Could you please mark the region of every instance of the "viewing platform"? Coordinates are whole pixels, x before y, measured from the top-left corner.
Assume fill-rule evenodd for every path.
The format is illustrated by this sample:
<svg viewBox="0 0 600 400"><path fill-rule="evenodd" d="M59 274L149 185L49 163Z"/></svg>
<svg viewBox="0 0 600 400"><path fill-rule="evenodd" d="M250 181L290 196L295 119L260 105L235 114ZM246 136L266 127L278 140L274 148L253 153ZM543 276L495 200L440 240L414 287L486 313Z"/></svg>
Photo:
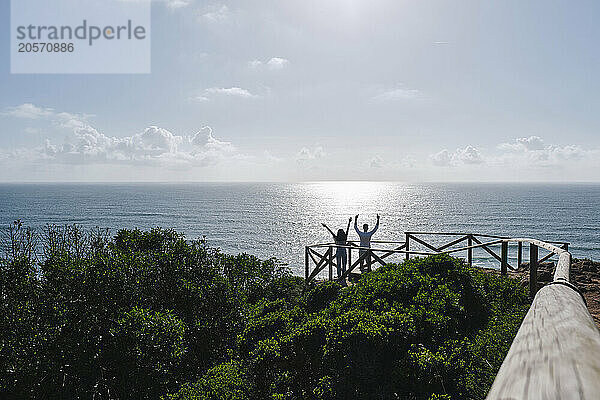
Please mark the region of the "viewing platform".
<svg viewBox="0 0 600 400"><path fill-rule="evenodd" d="M535 243L526 243L525 239L515 239L504 236L468 233L442 232L404 232L404 241L389 241L371 240L372 248L363 248L358 245L358 241L348 241L348 245L340 246L333 243L322 243L311 245L305 247L305 279L307 284L318 278L322 280L338 280L342 281L391 262L401 262L413 256L420 256L424 257L439 254L447 254L457 257L463 257L469 266L473 266L474 252L480 252L497 261L502 275L506 275L508 270L516 271L523 262L524 251L523 244L529 244L531 295L535 295L537 280L537 265L559 255L552 249L557 248L563 251L568 251L569 243L560 241L541 241L535 240ZM335 259L335 252L339 247L347 249L347 267L341 276L336 276L337 266ZM511 265L509 261L509 254L516 254L515 266ZM540 249L548 253L538 259ZM362 263L363 269L359 269Z"/></svg>

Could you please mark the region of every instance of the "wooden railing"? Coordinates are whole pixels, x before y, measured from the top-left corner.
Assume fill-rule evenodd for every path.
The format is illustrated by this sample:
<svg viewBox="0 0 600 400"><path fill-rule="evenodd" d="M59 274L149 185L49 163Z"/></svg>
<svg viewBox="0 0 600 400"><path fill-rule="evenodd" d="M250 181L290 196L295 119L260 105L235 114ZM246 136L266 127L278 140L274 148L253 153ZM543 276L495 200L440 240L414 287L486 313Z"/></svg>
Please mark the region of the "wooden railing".
<svg viewBox="0 0 600 400"><path fill-rule="evenodd" d="M587 308L584 297L570 281L571 255L568 251L568 243L542 241L534 239L458 233L405 232L405 242L373 242L374 245L393 244L394 248L385 250L379 248L363 249L362 260L371 262L371 258L378 264L385 264L384 259L394 254L403 255L408 258L412 255L429 255L433 254L467 252L467 263L472 264L474 249L482 249L501 263L501 274L506 274L508 269L515 269L508 263L509 245L517 245L517 266L521 266L523 245L529 246L530 292L533 298L532 304L516 335L487 396L486 400L531 399L600 399L600 333ZM335 243L306 246L306 281L309 282L317 276L322 269L328 266L329 279L333 279L334 255ZM537 268L539 263L554 256L558 258L552 281L537 291ZM424 235L445 236L457 236L451 242L436 246L423 239ZM352 263L348 260L349 269L338 278L343 279L360 263L360 259ZM429 252L409 250L414 244L427 248ZM346 247L351 258L352 251L360 248L352 244ZM309 272L309 259L315 262L316 268ZM491 247L500 245L501 252L497 254ZM313 248L326 248L325 254L321 254ZM549 252L546 256L539 258L539 250ZM466 241L468 246L451 248Z"/></svg>
<svg viewBox="0 0 600 400"><path fill-rule="evenodd" d="M585 299L570 281L571 254L567 250L539 240L517 238L506 241L530 245L530 265L534 273L537 265L538 248L544 249L559 257L552 282L546 285L536 294L505 359L488 394L487 399L600 399L600 334L586 306Z"/></svg>
<svg viewBox="0 0 600 400"><path fill-rule="evenodd" d="M340 246L333 243L323 243L306 246L305 251L305 279L307 284L319 277L329 280L334 280L334 272L337 268L335 254L338 248L344 249L347 253L347 269L338 275L335 279L344 281L352 274L358 272L356 267L363 265L365 271L369 271L379 266L384 265L394 256L404 256L405 260L413 256L427 256L437 254L450 254L455 255L464 253L467 263L472 267L474 251L484 251L487 256L499 261L501 274L506 275L508 270L516 270L523 262L523 242L513 241L509 237L483 234L444 232L404 232L405 241L372 241L372 248L362 248L354 241L349 241L346 246ZM556 253L547 248L541 247L549 252L539 260L537 252L535 257L530 257L530 291L533 298L537 289L537 265L553 257ZM509 249L511 242L516 248L516 268L509 263ZM545 243L564 251L568 250L569 243L550 241ZM430 237L445 238L453 238L445 243L433 243ZM539 246L530 247L530 253L538 251ZM358 256L353 262L353 256L356 252ZM499 247L499 252L495 251L495 247ZM393 261L402 261L397 258Z"/></svg>

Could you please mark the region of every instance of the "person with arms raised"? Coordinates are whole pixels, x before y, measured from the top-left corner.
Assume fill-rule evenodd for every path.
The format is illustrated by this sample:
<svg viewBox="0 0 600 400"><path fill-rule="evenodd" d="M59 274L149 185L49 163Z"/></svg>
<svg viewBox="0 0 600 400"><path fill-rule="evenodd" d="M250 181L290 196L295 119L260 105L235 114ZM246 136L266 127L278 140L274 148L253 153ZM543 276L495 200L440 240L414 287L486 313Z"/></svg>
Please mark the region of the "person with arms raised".
<svg viewBox="0 0 600 400"><path fill-rule="evenodd" d="M359 215L355 215L354 228L360 239L360 245L359 256L361 260L360 267L361 273L367 271L365 270L370 270L370 257L368 256L362 258L366 252L369 247L370 249L371 239L372 235L378 230L380 218L379 214L377 214L377 219L375 227L370 232L368 224L363 224L363 231L361 232L358 228L357 223Z"/></svg>
<svg viewBox="0 0 600 400"><path fill-rule="evenodd" d="M342 274L346 272L347 258L347 247L339 247L342 246L346 246L348 234L352 219L350 216L347 227L345 231L339 228L336 234L324 223L321 225L326 228L333 237L336 245L338 245L336 252L336 261L338 278L342 276Z"/></svg>

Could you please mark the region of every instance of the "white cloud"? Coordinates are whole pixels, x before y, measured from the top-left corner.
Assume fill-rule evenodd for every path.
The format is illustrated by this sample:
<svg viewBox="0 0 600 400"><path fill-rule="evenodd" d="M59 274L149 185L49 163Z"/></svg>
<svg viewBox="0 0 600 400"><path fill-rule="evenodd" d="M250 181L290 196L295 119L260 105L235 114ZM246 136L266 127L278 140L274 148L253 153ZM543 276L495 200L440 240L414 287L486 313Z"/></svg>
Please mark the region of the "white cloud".
<svg viewBox="0 0 600 400"><path fill-rule="evenodd" d="M221 88L214 87L206 89L206 93L213 94L220 94L230 96L248 98L258 97L247 90L239 87Z"/></svg>
<svg viewBox="0 0 600 400"><path fill-rule="evenodd" d="M471 145L467 145L464 149L458 148L455 152L451 152L446 149L441 150L441 151L430 156L430 160L434 165L443 167L450 166L455 166L463 164L481 164L485 162L479 150Z"/></svg>
<svg viewBox="0 0 600 400"><path fill-rule="evenodd" d="M155 126L150 126L141 132L125 137L116 137L105 135L88 124L82 122L78 125L73 127L73 135L67 138L63 144L56 144L47 139L42 147L31 149L20 149L12 151L12 157L21 161L26 160L36 162L43 161L51 163L68 164L120 164L143 165L159 165L171 168L179 166L186 167L201 167L212 166L228 160L244 157L231 143L214 138L211 127L204 127L194 135L176 135L166 129Z"/></svg>
<svg viewBox="0 0 600 400"><path fill-rule="evenodd" d="M565 145L547 145L541 137L536 136L516 138L513 142L500 144L498 148L506 153L500 155L499 162L505 164L544 167L555 166L569 162L579 162L596 156L598 152L595 150L585 149L578 145L573 144Z"/></svg>
<svg viewBox="0 0 600 400"><path fill-rule="evenodd" d="M222 141L217 139L212 135L213 131L211 127L205 126L198 131L191 139L191 143L197 146L200 146L212 151L215 151L225 153L232 153L236 151L235 147L229 142Z"/></svg>
<svg viewBox="0 0 600 400"><path fill-rule="evenodd" d="M280 70L288 66L290 62L288 59L278 57L274 57L268 60L269 61L264 62L260 60L253 60L248 63L248 67L252 69L261 69L265 68L269 70Z"/></svg>
<svg viewBox="0 0 600 400"><path fill-rule="evenodd" d="M207 7L200 17L202 20L214 23L224 21L228 19L231 14L229 8L225 4L221 5L214 5Z"/></svg>
<svg viewBox="0 0 600 400"><path fill-rule="evenodd" d="M463 149L457 149L456 153L455 153L458 160L466 164L480 164L484 162L484 161L480 152L478 149L472 146L468 145Z"/></svg>
<svg viewBox="0 0 600 400"><path fill-rule="evenodd" d="M500 148L505 150L520 151L527 151L544 150L545 146L543 139L538 136L532 136L528 137L524 137L515 139L514 143L504 143L500 144Z"/></svg>
<svg viewBox="0 0 600 400"><path fill-rule="evenodd" d="M446 149L444 149L430 156L432 163L437 166L449 166L451 165L453 160L453 155Z"/></svg>
<svg viewBox="0 0 600 400"><path fill-rule="evenodd" d="M46 108L38 107L30 103L26 103L15 107L7 107L3 113L3 115L6 115L18 118L31 119L36 119L49 116L54 115L54 111L50 108Z"/></svg>
<svg viewBox="0 0 600 400"><path fill-rule="evenodd" d="M281 158L276 156L269 151L268 150L264 150L263 155L265 160L268 162L281 163L279 162L285 161Z"/></svg>
<svg viewBox="0 0 600 400"><path fill-rule="evenodd" d="M421 98L422 94L419 90L400 87L392 89L382 90L381 89L380 93L372 97L372 100L382 102L396 101L405 100L412 100Z"/></svg>
<svg viewBox="0 0 600 400"><path fill-rule="evenodd" d="M264 64L262 61L258 60L253 60L248 62L248 67L252 69L257 69L263 66Z"/></svg>
<svg viewBox="0 0 600 400"><path fill-rule="evenodd" d="M289 64L289 60L282 58L276 57L272 57L267 63L268 68L272 70L277 70L281 69L285 67Z"/></svg>
<svg viewBox="0 0 600 400"><path fill-rule="evenodd" d="M409 168L416 168L419 164L417 160L414 156L410 155L406 155L400 162L400 168L404 169Z"/></svg>
<svg viewBox="0 0 600 400"><path fill-rule="evenodd" d="M16 118L29 119L39 119L44 118L49 119L56 125L63 127L71 128L82 124L94 115L88 114L76 114L64 112L56 112L54 109L50 108L39 107L30 103L26 103L15 107L7 107L2 114L3 115L11 116Z"/></svg>
<svg viewBox="0 0 600 400"><path fill-rule="evenodd" d="M585 149L578 145L573 144L565 145L555 145L545 144L544 140L538 136L516 138L513 142L502 143L497 146L498 151L493 154L484 157L479 149L471 145L451 151L444 149L430 156L430 160L433 165L443 167L486 164L490 167L499 167L512 169L516 168L525 171L532 168L545 168L550 167L561 168L572 167L576 165L580 166L593 164L600 154L600 151L593 149Z"/></svg>
<svg viewBox="0 0 600 400"><path fill-rule="evenodd" d="M228 88L220 87L212 87L204 90L203 94L195 97L196 100L201 101L208 101L213 96L222 96L242 98L250 99L251 98L258 98L259 96L250 92L246 89L238 87L232 87Z"/></svg>
<svg viewBox="0 0 600 400"><path fill-rule="evenodd" d="M208 96L203 95L197 95L192 98L193 100L201 102L207 102L211 100L207 97Z"/></svg>
<svg viewBox="0 0 600 400"><path fill-rule="evenodd" d="M306 147L302 147L299 151L296 156L296 161L300 163L304 163L311 160L316 160L324 158L326 154L323 147L317 144L312 150Z"/></svg>

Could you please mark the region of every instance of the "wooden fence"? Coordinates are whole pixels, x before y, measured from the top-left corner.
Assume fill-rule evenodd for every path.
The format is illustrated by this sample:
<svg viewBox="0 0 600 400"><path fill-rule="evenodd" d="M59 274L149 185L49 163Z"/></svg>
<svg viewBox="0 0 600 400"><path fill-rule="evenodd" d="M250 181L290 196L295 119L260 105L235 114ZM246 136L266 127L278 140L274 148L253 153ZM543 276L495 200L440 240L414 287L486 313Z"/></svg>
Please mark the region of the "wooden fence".
<svg viewBox="0 0 600 400"><path fill-rule="evenodd" d="M531 399L600 399L600 333L588 310L583 296L570 281L571 256L566 242L552 242L526 238L513 238L491 235L432 232L406 232L404 242L384 241L372 241L374 248L361 248L351 241L348 246L342 246L348 253L348 269L337 278L346 279L362 262L367 271L385 263L392 256L408 258L412 255L424 256L436 254L466 254L466 261L472 266L474 251L484 251L490 256L500 262L501 274L507 274L508 269L515 269L509 262L509 248L516 247L516 268L523 263L523 246L529 246L530 293L533 298L532 305L527 313L487 396L487 400ZM334 280L335 254L338 246L333 243L325 243L305 247L305 277L308 284L327 268L328 279ZM558 258L552 282L537 290L537 266L554 256ZM423 236L452 237L451 241L441 244L432 244L431 240L425 240ZM352 254L358 251L360 256L352 263ZM540 258L540 251L549 253ZM493 248L500 246L499 255ZM466 241L466 246L456 247ZM380 248L387 245L392 247L387 249ZM415 250L424 247L427 251ZM311 261L315 264L311 272Z"/></svg>
<svg viewBox="0 0 600 400"><path fill-rule="evenodd" d="M363 271L369 271L390 261L400 261L399 256L408 259L412 256L426 256L438 254L464 255L467 263L472 266L474 251L481 251L499 262L501 274L506 275L508 270L516 270L523 262L523 242L512 242L509 237L492 235L465 233L431 232L404 232L405 241L372 241L372 248L362 248L354 241L349 241L346 246L339 246L334 243L323 243L305 246L305 279L307 284L319 277L334 281L334 273L338 271L335 254L338 248L342 248L347 254L347 269L335 278L343 282L352 274L358 273L357 267L363 266ZM530 272L530 294L534 297L537 286L537 264L546 261L557 254L547 249L541 248L549 253L538 260L537 254L532 258ZM512 266L509 262L509 249L511 242L516 252L516 265ZM549 241L544 243L550 244L562 250L568 250L569 243ZM440 244L432 242L431 237L439 239L450 238L450 240ZM530 246L530 253L538 250L539 246ZM353 262L354 254L358 255Z"/></svg>

